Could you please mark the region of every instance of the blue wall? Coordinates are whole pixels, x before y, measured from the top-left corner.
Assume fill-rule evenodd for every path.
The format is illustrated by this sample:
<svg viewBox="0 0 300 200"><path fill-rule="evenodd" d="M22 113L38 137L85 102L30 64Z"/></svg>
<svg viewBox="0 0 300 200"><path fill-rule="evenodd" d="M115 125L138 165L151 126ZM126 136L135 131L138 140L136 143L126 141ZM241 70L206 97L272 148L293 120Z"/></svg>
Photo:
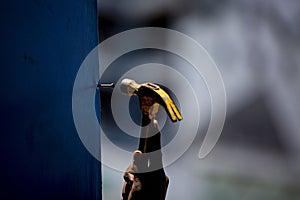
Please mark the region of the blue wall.
<svg viewBox="0 0 300 200"><path fill-rule="evenodd" d="M1 153L0 176L0 199L101 199L101 182L100 163L88 153L78 137L73 121L71 108L73 83L77 72L81 63L90 50L97 45L97 9L96 0L6 0L1 2L1 79L0 83L1 93L0 106L1 112L0 147Z"/></svg>

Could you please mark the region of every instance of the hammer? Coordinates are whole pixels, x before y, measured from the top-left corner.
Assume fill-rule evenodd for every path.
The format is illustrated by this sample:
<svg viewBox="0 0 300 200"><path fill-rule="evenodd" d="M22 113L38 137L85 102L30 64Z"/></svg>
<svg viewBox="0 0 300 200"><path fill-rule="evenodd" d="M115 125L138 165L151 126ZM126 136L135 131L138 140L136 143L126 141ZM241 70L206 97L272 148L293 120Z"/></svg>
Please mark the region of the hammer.
<svg viewBox="0 0 300 200"><path fill-rule="evenodd" d="M139 98L140 108L142 112L142 127L148 126L152 119L154 120L155 116L158 111L160 105L164 107L168 115L172 122L174 122L182 120L182 117L177 107L173 101L167 93L157 85L152 83L148 83L138 84L134 80L128 79L124 79L121 81L120 88L121 92L130 96L134 95ZM161 148L160 144L160 140L154 140L154 142L148 141L150 135L149 129L142 129L141 134L139 145L139 150L144 153L155 151ZM153 143L153 146L148 146L149 142ZM154 121L156 125L154 126L158 126L156 122Z"/></svg>
<svg viewBox="0 0 300 200"><path fill-rule="evenodd" d="M139 84L130 79L124 79L121 83L120 88L122 93L131 96L133 95L138 97L142 114L142 127L139 142L139 147L135 154L133 163L129 166L124 175L125 182L122 193L123 200L164 200L166 195L169 179L165 174L163 167L161 150L160 133L156 119L155 121L155 116L158 111L160 105L165 109L172 122L174 122L182 120L182 116L177 107L166 91L165 91L157 85L152 83L147 83ZM137 157L137 151L139 155Z"/></svg>

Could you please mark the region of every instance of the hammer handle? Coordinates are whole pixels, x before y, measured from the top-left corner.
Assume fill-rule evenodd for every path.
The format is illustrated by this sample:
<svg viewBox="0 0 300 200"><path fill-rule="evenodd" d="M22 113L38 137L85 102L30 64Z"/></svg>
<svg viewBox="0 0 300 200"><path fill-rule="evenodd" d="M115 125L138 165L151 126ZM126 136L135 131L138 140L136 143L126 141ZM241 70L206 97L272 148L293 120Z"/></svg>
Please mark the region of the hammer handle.
<svg viewBox="0 0 300 200"><path fill-rule="evenodd" d="M154 123L154 120L151 120L147 114L143 113L142 118L142 127L145 127L141 129L141 130L139 142L139 150L144 153L147 153L159 150L161 149L161 143L160 139L161 135L158 128L158 125Z"/></svg>

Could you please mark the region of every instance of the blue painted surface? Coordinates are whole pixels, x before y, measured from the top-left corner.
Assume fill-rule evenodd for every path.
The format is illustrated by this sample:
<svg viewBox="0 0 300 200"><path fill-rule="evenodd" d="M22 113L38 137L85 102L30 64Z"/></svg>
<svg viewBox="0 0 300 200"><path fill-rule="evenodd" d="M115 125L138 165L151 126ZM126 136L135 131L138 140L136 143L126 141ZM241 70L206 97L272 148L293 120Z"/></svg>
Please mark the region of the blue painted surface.
<svg viewBox="0 0 300 200"><path fill-rule="evenodd" d="M68 0L14 0L10 1L2 1L1 6L1 78L0 82L1 94L0 104L1 118L0 148L1 152L0 176L0 199L101 199L101 182L100 163L88 153L78 137L73 121L71 108L72 98L72 89L74 80L81 63L90 50L97 45L97 11L96 0L78 0L74 1Z"/></svg>

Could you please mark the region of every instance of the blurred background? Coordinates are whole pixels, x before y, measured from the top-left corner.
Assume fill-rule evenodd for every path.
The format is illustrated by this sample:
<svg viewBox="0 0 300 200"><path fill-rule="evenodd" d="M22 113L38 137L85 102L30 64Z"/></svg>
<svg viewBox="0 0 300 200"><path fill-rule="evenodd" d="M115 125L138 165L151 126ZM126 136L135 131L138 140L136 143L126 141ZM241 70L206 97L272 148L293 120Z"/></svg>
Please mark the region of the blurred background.
<svg viewBox="0 0 300 200"><path fill-rule="evenodd" d="M166 172L170 179L167 199L177 200L182 199L228 200L236 199L251 200L266 199L279 200L284 199L293 200L300 199L300 56L300 2L296 0L288 0L284 1L276 0L189 0L141 1L125 0L121 1L111 0L101 0L98 4L98 10L99 34L100 42L113 35L132 28L152 26L168 28L179 31L193 38L205 48L218 66L224 81L227 95L227 116L222 134L217 144L211 153L203 159L198 159L198 154L210 116L209 109L203 112L203 125L189 150L176 162L166 168ZM157 62L172 66L179 65L184 69L188 64L183 62L176 56L153 50L144 50L131 53L123 56L108 69L102 79L103 82L114 82L127 70L136 65L151 62ZM120 199L123 180L122 173L103 166L102 173L103 199ZM108 98L111 94L110 90L101 90L102 124L108 128L113 126L109 112L110 108ZM130 141L111 135L111 139L130 152L136 148L137 141ZM194 87L202 88L201 83L193 82ZM111 132L117 131L111 128Z"/></svg>

